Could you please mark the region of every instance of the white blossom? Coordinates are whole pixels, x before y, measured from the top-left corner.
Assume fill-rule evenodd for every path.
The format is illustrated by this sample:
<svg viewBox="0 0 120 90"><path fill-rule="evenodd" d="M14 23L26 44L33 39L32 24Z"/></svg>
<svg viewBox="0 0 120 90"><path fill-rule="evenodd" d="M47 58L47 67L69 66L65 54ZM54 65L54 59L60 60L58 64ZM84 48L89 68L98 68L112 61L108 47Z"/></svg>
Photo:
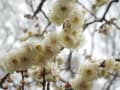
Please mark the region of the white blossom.
<svg viewBox="0 0 120 90"><path fill-rule="evenodd" d="M58 25L62 24L67 17L68 19L68 17L71 12L73 8L74 10L75 2L72 0L56 0L56 1L53 6L49 14L50 21Z"/></svg>
<svg viewBox="0 0 120 90"><path fill-rule="evenodd" d="M84 63L86 64L81 64L80 67L80 72L81 78L82 76L84 80L88 80L88 81L97 79L98 75L98 65L95 63Z"/></svg>
<svg viewBox="0 0 120 90"><path fill-rule="evenodd" d="M57 55L55 59L55 63L56 62L58 66L64 64L65 61L63 56L59 55Z"/></svg>
<svg viewBox="0 0 120 90"><path fill-rule="evenodd" d="M115 59L110 59L112 58L105 60L105 67L107 70L111 70L109 69L113 70L115 61L113 60Z"/></svg>
<svg viewBox="0 0 120 90"><path fill-rule="evenodd" d="M34 55L31 47L27 46L29 47L22 47L16 50L14 50L8 53L1 58L0 59L0 60L4 60L0 62L2 63L0 64L1 66L5 71L10 73L18 69L27 69L29 66L30 68L30 66L33 62L32 63L33 55Z"/></svg>
<svg viewBox="0 0 120 90"><path fill-rule="evenodd" d="M113 70L116 71L120 71L120 63L118 62L114 62L114 65Z"/></svg>
<svg viewBox="0 0 120 90"><path fill-rule="evenodd" d="M71 80L70 79L70 84L71 84L73 89L76 90L92 90L92 82L90 81L86 81L81 78L81 77L77 77L75 78Z"/></svg>
<svg viewBox="0 0 120 90"><path fill-rule="evenodd" d="M59 69L56 67L58 66L53 63L47 63L45 69L45 75L46 81L53 82L57 82L55 81L59 80ZM44 67L41 67L35 66L29 69L28 70L28 74L34 79L38 81L42 80L43 70Z"/></svg>
<svg viewBox="0 0 120 90"><path fill-rule="evenodd" d="M71 11L71 15L70 13L68 20L69 19L70 26L71 30L75 30L79 29L80 30L83 26L85 18L85 11L82 10L76 7L77 8L75 8Z"/></svg>
<svg viewBox="0 0 120 90"><path fill-rule="evenodd" d="M98 71L98 76L99 78L103 77L107 79L111 78L110 77L110 75L107 69L106 68L102 68L100 67Z"/></svg>
<svg viewBox="0 0 120 90"><path fill-rule="evenodd" d="M105 5L107 3L108 3L109 0L95 0L95 5L99 7Z"/></svg>

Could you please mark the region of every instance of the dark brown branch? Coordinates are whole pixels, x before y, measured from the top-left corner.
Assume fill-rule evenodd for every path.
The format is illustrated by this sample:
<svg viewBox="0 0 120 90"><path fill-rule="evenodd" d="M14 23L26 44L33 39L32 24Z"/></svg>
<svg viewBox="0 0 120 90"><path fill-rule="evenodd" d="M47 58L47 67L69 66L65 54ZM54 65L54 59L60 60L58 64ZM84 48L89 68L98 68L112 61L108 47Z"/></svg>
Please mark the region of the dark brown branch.
<svg viewBox="0 0 120 90"><path fill-rule="evenodd" d="M73 51L71 50L70 50L67 61L67 66L66 70L69 70L71 73L74 78L75 71L74 73L71 67L71 63Z"/></svg>
<svg viewBox="0 0 120 90"><path fill-rule="evenodd" d="M0 88L3 88L3 85L5 81L10 74L8 72L2 79L0 82Z"/></svg>
<svg viewBox="0 0 120 90"><path fill-rule="evenodd" d="M42 9L42 7L46 0L41 0L41 1L34 13L33 16L34 18Z"/></svg>
<svg viewBox="0 0 120 90"><path fill-rule="evenodd" d="M71 68L71 63L72 55L73 51L70 50L67 62L68 65L67 68L69 71Z"/></svg>
<svg viewBox="0 0 120 90"><path fill-rule="evenodd" d="M41 35L42 35L46 32L48 27L50 26L51 22L49 22L46 26Z"/></svg>
<svg viewBox="0 0 120 90"><path fill-rule="evenodd" d="M21 90L24 90L24 85L25 87L24 82L24 78L27 77L28 77L27 72L27 70L16 70L17 73L21 73L22 79L20 83L22 85L20 86Z"/></svg>
<svg viewBox="0 0 120 90"><path fill-rule="evenodd" d="M71 65L71 61L73 52L74 51L70 50L67 61L66 62L66 67L59 70L63 71L62 70L70 71L73 78L75 74L76 73L72 70Z"/></svg>
<svg viewBox="0 0 120 90"><path fill-rule="evenodd" d="M115 61L120 62L120 58L116 58Z"/></svg>
<svg viewBox="0 0 120 90"><path fill-rule="evenodd" d="M21 89L24 90L24 72L23 71L21 72L22 78L22 85Z"/></svg>
<svg viewBox="0 0 120 90"><path fill-rule="evenodd" d="M43 31L41 35L43 35L46 31L49 26L50 26L51 22L50 23L49 19L46 14L42 9L42 7L46 0L42 0L38 6L36 10L33 15L34 18L39 12L43 12L42 13L46 19L47 19L48 23Z"/></svg>
<svg viewBox="0 0 120 90"><path fill-rule="evenodd" d="M112 0L109 4L107 8L106 9L105 13L104 13L102 18L101 19L102 22L105 18L110 8L114 2L114 0Z"/></svg>
<svg viewBox="0 0 120 90"><path fill-rule="evenodd" d="M49 24L50 23L49 19L46 14L42 9L41 11L47 20Z"/></svg>
<svg viewBox="0 0 120 90"><path fill-rule="evenodd" d="M48 81L47 86L47 90L50 90L50 83Z"/></svg>
<svg viewBox="0 0 120 90"><path fill-rule="evenodd" d="M46 74L46 70L44 66L43 71L43 75L42 73L43 81L43 90L45 90L46 84L46 79L45 78Z"/></svg>

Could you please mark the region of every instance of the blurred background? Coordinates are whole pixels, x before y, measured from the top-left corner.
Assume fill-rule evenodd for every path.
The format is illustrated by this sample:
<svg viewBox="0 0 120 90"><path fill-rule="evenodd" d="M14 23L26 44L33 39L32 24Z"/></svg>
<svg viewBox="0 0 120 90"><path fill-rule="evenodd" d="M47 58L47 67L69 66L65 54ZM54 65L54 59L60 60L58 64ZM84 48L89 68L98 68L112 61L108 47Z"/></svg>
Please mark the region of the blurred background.
<svg viewBox="0 0 120 90"><path fill-rule="evenodd" d="M14 48L19 47L20 45L19 39L21 35L22 35L27 31L25 30L30 30L35 29L35 25L38 24L40 25L40 30L44 29L48 22L47 21L43 14L41 13L38 14L39 19L34 19L32 20L25 18L25 15L33 15L34 12L41 1L42 0L0 0L0 55L1 55L8 52ZM101 30L100 26L104 25L105 22L102 22L94 23L85 28L84 33L86 41L84 46L80 49L79 54L78 53L73 56L79 55L79 58L84 59L83 54L86 53L87 55L91 55L95 58L100 59L110 58L108 57L120 58L120 14L120 2L118 3L114 3L111 7L106 16L107 21L108 20L115 19L114 22L117 25L105 25ZM82 4L78 4L78 6L79 8L87 10L91 12L93 11L93 7L95 0L80 0L78 1ZM108 3L107 3L99 8L95 14L98 18L102 18L101 17L104 13L106 9L106 8L111 0L109 0ZM43 7L44 12L47 14L50 8L55 0L46 0L46 1ZM106 80L98 80L96 84L95 82L94 89L95 90L101 90L101 89L103 85ZM86 15L86 21L84 22L89 22L94 20L95 18L96 17L92 16L88 11ZM118 82L119 82L119 78L118 78L111 89L112 90L120 90ZM34 87L30 87L32 88L28 90L40 90ZM57 28L53 25L51 25L48 29L55 28ZM19 76L19 74L15 75L12 76L15 78L17 77L15 76ZM17 79L19 80L22 78L21 77ZM2 75L2 71L1 73L0 75ZM67 52L67 51L68 50L64 51ZM9 89L12 90L12 89L13 88Z"/></svg>

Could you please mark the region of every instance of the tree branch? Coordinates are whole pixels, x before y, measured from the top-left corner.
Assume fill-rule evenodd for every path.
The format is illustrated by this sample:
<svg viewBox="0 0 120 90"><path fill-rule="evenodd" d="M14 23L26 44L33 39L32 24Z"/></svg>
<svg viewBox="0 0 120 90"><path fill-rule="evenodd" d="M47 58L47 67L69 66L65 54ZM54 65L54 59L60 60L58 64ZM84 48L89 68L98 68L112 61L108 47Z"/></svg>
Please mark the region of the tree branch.
<svg viewBox="0 0 120 90"><path fill-rule="evenodd" d="M96 18L95 14L84 6L81 2L78 1L80 0L75 1L81 6L88 12L93 16Z"/></svg>
<svg viewBox="0 0 120 90"><path fill-rule="evenodd" d="M71 61L73 52L74 51L70 50L67 61L67 66L66 70L69 70L71 73L73 77L75 73L73 71L71 67Z"/></svg>
<svg viewBox="0 0 120 90"><path fill-rule="evenodd" d="M33 15L34 18L42 9L42 7L46 0L42 0L39 4Z"/></svg>
<svg viewBox="0 0 120 90"><path fill-rule="evenodd" d="M21 89L24 90L24 76L23 72L24 74L23 70L21 73L22 77L22 83L23 81Z"/></svg>
<svg viewBox="0 0 120 90"><path fill-rule="evenodd" d="M90 22L85 24L83 28L85 29L86 28L91 24L95 23L96 22L101 22L106 21L104 22L108 23L108 20L106 20L106 16L111 7L113 3L118 3L120 1L118 0L114 0L110 1L110 2L107 7L102 17L102 18L95 20L94 20ZM116 24L112 24L118 27L119 28Z"/></svg>
<svg viewBox="0 0 120 90"><path fill-rule="evenodd" d="M43 71L43 75L42 73L43 81L43 90L45 90L46 84L46 79L45 78L46 74L46 70L44 66Z"/></svg>
<svg viewBox="0 0 120 90"><path fill-rule="evenodd" d="M50 90L50 83L48 81L47 86L47 90Z"/></svg>
<svg viewBox="0 0 120 90"><path fill-rule="evenodd" d="M113 77L113 78L109 83L109 84L106 89L106 90L110 90L110 88L113 83L117 77L118 75L118 71Z"/></svg>
<svg viewBox="0 0 120 90"><path fill-rule="evenodd" d="M0 82L0 88L3 88L3 85L5 81L10 74L8 72L2 79Z"/></svg>
<svg viewBox="0 0 120 90"><path fill-rule="evenodd" d="M26 2L30 7L32 12L34 12L34 10L32 0L25 0Z"/></svg>

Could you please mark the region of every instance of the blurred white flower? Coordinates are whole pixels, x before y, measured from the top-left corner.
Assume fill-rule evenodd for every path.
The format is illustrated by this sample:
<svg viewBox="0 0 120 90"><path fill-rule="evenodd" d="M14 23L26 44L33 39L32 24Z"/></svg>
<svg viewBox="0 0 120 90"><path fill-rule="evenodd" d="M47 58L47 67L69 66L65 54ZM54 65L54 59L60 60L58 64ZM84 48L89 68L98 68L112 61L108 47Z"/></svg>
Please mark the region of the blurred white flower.
<svg viewBox="0 0 120 90"><path fill-rule="evenodd" d="M113 70L116 71L120 71L120 62L116 62L118 61L114 62L114 65Z"/></svg>
<svg viewBox="0 0 120 90"><path fill-rule="evenodd" d="M62 45L60 45L60 40L59 35L57 31L52 31L54 32L48 32L46 36L45 37L44 41L44 45L49 45L50 46L52 51L55 52L59 51L62 47Z"/></svg>
<svg viewBox="0 0 120 90"><path fill-rule="evenodd" d="M101 78L102 77L108 79L110 78L110 75L107 69L106 68L102 68L100 67L98 71L98 77Z"/></svg>
<svg viewBox="0 0 120 90"><path fill-rule="evenodd" d="M57 55L55 61L57 64L59 66L65 63L64 57L60 55Z"/></svg>
<svg viewBox="0 0 120 90"><path fill-rule="evenodd" d="M58 66L53 63L50 63L50 62L46 64L45 71L45 75L46 81L53 82L57 82L55 81L59 80L59 73L60 73L58 68L56 67ZM34 79L38 81L42 80L43 70L44 67L34 66L35 67L30 67L32 68L28 69L28 74Z"/></svg>
<svg viewBox="0 0 120 90"><path fill-rule="evenodd" d="M95 0L95 5L98 7L105 5L109 0Z"/></svg>
<svg viewBox="0 0 120 90"><path fill-rule="evenodd" d="M71 12L73 8L74 10L75 2L72 0L56 0L56 3L55 1L54 5L51 10L49 14L50 21L58 25L61 25L64 21L67 17L68 19L68 17Z"/></svg>
<svg viewBox="0 0 120 90"><path fill-rule="evenodd" d="M83 26L84 22L85 17L84 19L85 15L85 11L81 10L80 9L76 7L77 8L75 8L71 11L71 15L70 13L68 20L69 19L70 26L71 30L77 30L78 28L80 31Z"/></svg>
<svg viewBox="0 0 120 90"><path fill-rule="evenodd" d="M73 89L76 90L92 90L92 82L90 81L86 81L81 78L81 77L77 77L75 78L71 80L70 79L70 83Z"/></svg>
<svg viewBox="0 0 120 90"><path fill-rule="evenodd" d="M100 8L105 5L110 1L108 0L95 0L95 1L92 8L93 13L97 13L95 12L99 11Z"/></svg>
<svg viewBox="0 0 120 90"><path fill-rule="evenodd" d="M114 66L115 60L110 58L110 59L105 60L105 68L108 70L113 70Z"/></svg>
<svg viewBox="0 0 120 90"><path fill-rule="evenodd" d="M3 56L0 60L2 60L1 63L1 65L5 71L11 73L18 69L26 69L30 67L32 63L33 56L33 52L31 48L32 47L27 46L29 47L22 47L18 49L12 51Z"/></svg>
<svg viewBox="0 0 120 90"><path fill-rule="evenodd" d="M43 68L36 66L32 66L32 67L28 69L28 75L34 79L36 80L40 80L42 76L42 74Z"/></svg>
<svg viewBox="0 0 120 90"><path fill-rule="evenodd" d="M84 64L80 64L80 74L83 79L84 80L85 80L89 81L94 80L98 78L98 68L99 68L97 64L95 63L86 63Z"/></svg>
<svg viewBox="0 0 120 90"><path fill-rule="evenodd" d="M85 40L82 31L81 33L81 28L75 29L71 28L72 25L69 19L67 21L66 19L64 26L64 30L60 33L60 37L61 43L64 47L69 48L77 48L82 46Z"/></svg>

